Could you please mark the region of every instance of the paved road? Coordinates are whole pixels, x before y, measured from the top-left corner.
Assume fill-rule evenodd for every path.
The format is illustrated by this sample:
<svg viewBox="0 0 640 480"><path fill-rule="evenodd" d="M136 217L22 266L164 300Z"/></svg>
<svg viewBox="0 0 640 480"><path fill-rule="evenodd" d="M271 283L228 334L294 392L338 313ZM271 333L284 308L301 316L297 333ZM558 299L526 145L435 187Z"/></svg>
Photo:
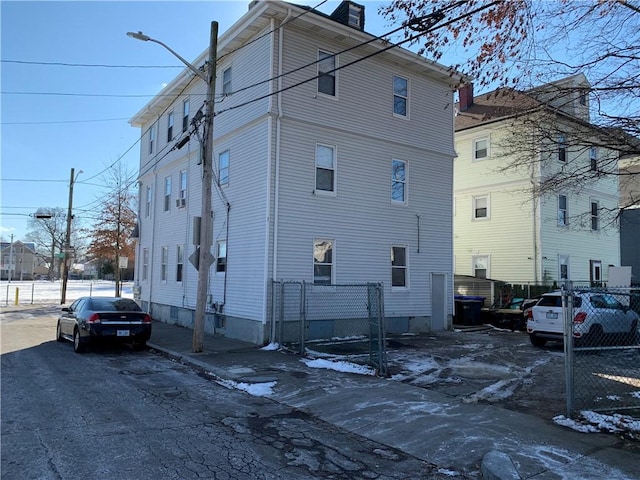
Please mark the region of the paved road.
<svg viewBox="0 0 640 480"><path fill-rule="evenodd" d="M431 465L268 400L224 388L184 366L148 352L138 352L125 348L102 348L84 355L73 354L71 344L54 342L55 319L50 310L43 309L38 317L28 313L7 313L0 315L2 350L2 453L1 466L3 479L75 479L100 478L123 479L293 479L324 478L347 479L450 479L445 471L437 472Z"/></svg>

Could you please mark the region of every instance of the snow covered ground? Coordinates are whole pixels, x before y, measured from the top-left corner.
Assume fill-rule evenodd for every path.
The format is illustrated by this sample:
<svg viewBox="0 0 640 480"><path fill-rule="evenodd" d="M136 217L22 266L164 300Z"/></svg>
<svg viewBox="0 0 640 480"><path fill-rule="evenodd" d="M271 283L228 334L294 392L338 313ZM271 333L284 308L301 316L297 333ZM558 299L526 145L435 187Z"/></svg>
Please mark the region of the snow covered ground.
<svg viewBox="0 0 640 480"><path fill-rule="evenodd" d="M11 305L48 304L60 304L62 281L44 281L13 281L9 283L5 281L0 282L0 305L5 306ZM66 303L70 303L81 296L113 296L115 292L115 282L100 280L69 280L67 286ZM124 282L121 296L128 298L133 298L133 282Z"/></svg>

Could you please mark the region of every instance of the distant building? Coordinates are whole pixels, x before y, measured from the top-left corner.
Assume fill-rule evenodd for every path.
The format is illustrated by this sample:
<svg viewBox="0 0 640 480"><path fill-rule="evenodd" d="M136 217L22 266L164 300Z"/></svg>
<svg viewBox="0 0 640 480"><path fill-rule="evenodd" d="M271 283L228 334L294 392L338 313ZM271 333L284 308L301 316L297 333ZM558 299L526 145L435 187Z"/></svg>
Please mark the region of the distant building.
<svg viewBox="0 0 640 480"><path fill-rule="evenodd" d="M620 234L614 218L618 208L619 192L617 173L618 152L607 148L596 127L590 124L588 91L590 87L584 75L577 75L524 92L506 89L474 97L472 84L461 88L455 123L455 142L458 155L454 163L454 239L455 273L499 280L512 283L559 284L565 280L595 284L606 282L609 265L620 266ZM558 171L573 171L580 188L534 195L531 188L539 188L543 179Z"/></svg>
<svg viewBox="0 0 640 480"><path fill-rule="evenodd" d="M37 278L41 275L46 275L48 270L42 259L35 251L35 244L31 242L26 242L16 241L12 243L6 242L0 242L1 267L0 274L2 280L33 280Z"/></svg>

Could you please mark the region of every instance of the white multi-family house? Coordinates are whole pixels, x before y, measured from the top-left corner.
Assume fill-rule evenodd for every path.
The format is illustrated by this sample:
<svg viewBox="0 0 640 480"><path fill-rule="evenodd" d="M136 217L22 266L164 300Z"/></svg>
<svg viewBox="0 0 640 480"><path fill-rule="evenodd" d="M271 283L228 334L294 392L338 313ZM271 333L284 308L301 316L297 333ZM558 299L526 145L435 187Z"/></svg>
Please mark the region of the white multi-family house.
<svg viewBox="0 0 640 480"><path fill-rule="evenodd" d="M269 329L269 293L271 280L297 280L319 285L383 282L385 315L406 330L425 331L449 328L452 316L452 259L453 92L460 77L441 65L377 39L364 31L364 6L344 1L331 16L286 2L268 0L251 3L248 10L218 41L214 140L213 239L206 330L257 343L267 341ZM139 299L158 320L191 326L196 302L197 272L188 259L194 252L194 217L200 216L202 183L199 140L191 125L204 111L206 85L186 69L130 120L142 130L139 184L140 205L135 288ZM209 55L206 51L194 63L200 66Z"/></svg>
<svg viewBox="0 0 640 480"><path fill-rule="evenodd" d="M608 266L620 266L619 231L615 221L619 196L617 169L618 153L607 146L606 134L589 123L589 85L584 75L576 75L529 91L501 90L474 97L472 84L460 88L455 125L455 143L458 156L454 163L454 250L456 274L490 278L516 284L559 284L566 280L595 283L606 282ZM561 177L557 184L541 181Z"/></svg>

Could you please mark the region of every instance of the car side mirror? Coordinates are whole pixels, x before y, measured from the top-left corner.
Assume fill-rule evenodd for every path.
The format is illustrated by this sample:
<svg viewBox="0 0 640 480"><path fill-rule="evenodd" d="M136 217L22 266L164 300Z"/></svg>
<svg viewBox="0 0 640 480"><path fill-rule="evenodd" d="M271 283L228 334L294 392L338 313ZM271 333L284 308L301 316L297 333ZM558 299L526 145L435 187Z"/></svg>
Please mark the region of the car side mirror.
<svg viewBox="0 0 640 480"><path fill-rule="evenodd" d="M63 312L71 312L71 309L68 307L64 307L60 310Z"/></svg>

